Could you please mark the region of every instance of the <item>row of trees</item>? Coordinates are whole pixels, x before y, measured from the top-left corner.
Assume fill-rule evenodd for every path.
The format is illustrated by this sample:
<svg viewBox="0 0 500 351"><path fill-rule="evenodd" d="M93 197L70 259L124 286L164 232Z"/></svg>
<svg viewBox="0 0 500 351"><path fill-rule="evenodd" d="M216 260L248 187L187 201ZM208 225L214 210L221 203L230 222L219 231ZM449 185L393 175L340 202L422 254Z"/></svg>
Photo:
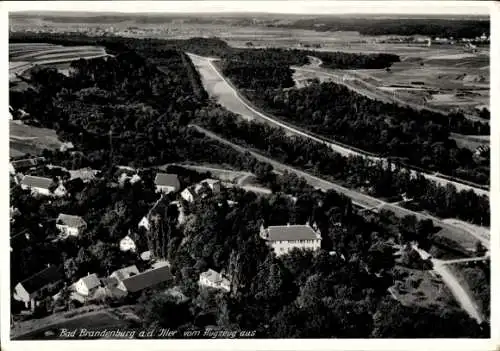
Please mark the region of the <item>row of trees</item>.
<svg viewBox="0 0 500 351"><path fill-rule="evenodd" d="M488 225L490 216L489 199L484 196L480 197L472 191L462 191L458 192L454 186L450 185L444 188L420 175L412 177L407 169L386 167L381 164L371 165L368 160L361 157L344 157L327 147L300 137L288 137L278 130L259 123L242 121L229 112L221 110L217 113L209 113L204 110L200 110L197 115L199 122L216 133L239 144L247 146L280 161L344 183L350 187L366 189L373 196L390 198L404 194L416 203L417 208L424 209L443 217L454 217L484 225Z"/></svg>
<svg viewBox="0 0 500 351"><path fill-rule="evenodd" d="M254 90L244 89L244 94L266 111L325 138L342 142L372 153L398 158L403 163L461 178L482 184L489 184L489 158L475 158L470 150L458 147L449 136L450 131L465 134L489 134L489 125L471 121L459 115L451 115L447 116L428 111L418 111L408 108L369 99L352 91L345 87L331 82L320 84L316 82L303 89L277 90L271 87Z"/></svg>
<svg viewBox="0 0 500 351"><path fill-rule="evenodd" d="M350 18L332 17L328 18L322 17L320 21L322 25L317 26L318 18L303 19L299 19L291 23L283 23L269 25L273 26L321 31L356 31L364 35L423 35L435 37L473 38L480 36L484 33L490 33L490 23L489 19L465 19L459 20L455 19L435 18L416 18L412 19L406 18L402 19L390 18L364 18L360 19Z"/></svg>

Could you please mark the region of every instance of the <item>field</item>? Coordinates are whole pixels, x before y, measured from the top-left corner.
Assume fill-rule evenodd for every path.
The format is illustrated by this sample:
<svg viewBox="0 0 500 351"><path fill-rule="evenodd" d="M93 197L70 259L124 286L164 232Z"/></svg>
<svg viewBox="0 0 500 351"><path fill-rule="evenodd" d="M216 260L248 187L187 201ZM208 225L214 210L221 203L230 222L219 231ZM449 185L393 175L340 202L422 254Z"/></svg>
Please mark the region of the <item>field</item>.
<svg viewBox="0 0 500 351"><path fill-rule="evenodd" d="M21 75L35 65L55 65L58 70L57 65L66 63L83 58L87 59L107 56L106 50L102 47L84 46L77 46L65 47L60 45L56 45L39 43L11 43L9 46L9 66L10 82L18 81L17 75ZM68 67L64 67L62 73L67 74Z"/></svg>
<svg viewBox="0 0 500 351"><path fill-rule="evenodd" d="M17 121L9 121L10 152L10 156L13 157L21 156L28 153L31 154L39 154L44 148L51 149L58 149L62 143L58 138L55 131L50 129L36 127L22 124Z"/></svg>
<svg viewBox="0 0 500 351"><path fill-rule="evenodd" d="M396 282L390 289L391 294L402 304L406 306L416 306L440 310L451 307L459 308L453 296L446 286L439 277L434 276L430 271L425 271L407 268L399 265L395 267Z"/></svg>
<svg viewBox="0 0 500 351"><path fill-rule="evenodd" d="M110 328L118 328L127 326L128 322L122 319L120 310L105 309L101 306L91 306L78 309L78 310L60 313L56 313L41 319L35 319L16 323L11 330L11 338L20 340L41 339L56 339L61 328L73 329L78 328L101 329ZM123 315L129 314L127 305L120 309L124 310ZM55 333L50 337L45 335L49 331Z"/></svg>

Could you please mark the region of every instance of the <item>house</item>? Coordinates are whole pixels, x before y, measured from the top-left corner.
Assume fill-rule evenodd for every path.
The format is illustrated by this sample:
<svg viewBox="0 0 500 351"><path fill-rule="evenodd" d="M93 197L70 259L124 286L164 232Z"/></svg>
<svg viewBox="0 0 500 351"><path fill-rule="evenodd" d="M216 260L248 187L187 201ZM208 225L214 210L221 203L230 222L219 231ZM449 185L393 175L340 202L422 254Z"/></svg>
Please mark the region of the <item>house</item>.
<svg viewBox="0 0 500 351"><path fill-rule="evenodd" d="M222 290L229 292L230 290L230 284L229 280L225 278L219 273L209 268L208 270L200 274L199 279L199 284L204 287L207 287Z"/></svg>
<svg viewBox="0 0 500 351"><path fill-rule="evenodd" d="M63 143L62 143L60 147L60 151L63 152L73 149L74 149L74 146L72 142L65 142Z"/></svg>
<svg viewBox="0 0 500 351"><path fill-rule="evenodd" d="M154 269L148 270L138 274L132 275L127 278L122 280L118 285L117 288L125 292L130 293L138 292L150 287L154 286L160 283L165 282L172 278L169 265L165 265Z"/></svg>
<svg viewBox="0 0 500 351"><path fill-rule="evenodd" d="M127 236L120 240L119 247L120 245L120 250L124 252L129 251L135 252L136 248L135 242L133 241L131 237L127 235Z"/></svg>
<svg viewBox="0 0 500 351"><path fill-rule="evenodd" d="M63 236L79 236L86 229L87 225L83 218L79 216L64 214L60 213L56 221L56 226L59 230Z"/></svg>
<svg viewBox="0 0 500 351"><path fill-rule="evenodd" d="M276 226L270 226L266 228L262 225L260 231L260 237L267 241L270 247L272 247L277 256L285 254L295 248L302 249L316 250L320 249L322 239L319 231L315 224L313 229L308 222L304 225L296 225Z"/></svg>
<svg viewBox="0 0 500 351"><path fill-rule="evenodd" d="M92 294L100 285L100 281L96 274L94 273L81 278L75 283L73 285L75 291L79 294L83 296L87 296L92 295Z"/></svg>
<svg viewBox="0 0 500 351"><path fill-rule="evenodd" d="M149 251L145 251L140 254L140 258L144 261L149 261L151 258L151 251L147 250Z"/></svg>
<svg viewBox="0 0 500 351"><path fill-rule="evenodd" d="M119 269L113 272L109 277L111 279L115 279L118 283L134 275L138 275L139 273L138 268L134 265Z"/></svg>
<svg viewBox="0 0 500 351"><path fill-rule="evenodd" d="M161 173L157 173L155 179L155 184L157 192L167 193L176 192L180 190L180 183L177 175L175 174Z"/></svg>
<svg viewBox="0 0 500 351"><path fill-rule="evenodd" d="M35 168L45 163L46 161L44 157L34 157L34 158L15 160L11 161L10 164L10 172L11 174L22 173Z"/></svg>
<svg viewBox="0 0 500 351"><path fill-rule="evenodd" d="M27 175L22 178L20 186L24 190L30 190L34 194L40 195L44 195L48 196L52 194L50 189L54 183L52 179L43 177L33 176Z"/></svg>
<svg viewBox="0 0 500 351"><path fill-rule="evenodd" d="M62 281L63 275L60 267L51 265L46 268L33 275L19 283L15 286L14 291L13 298L18 301L24 302L27 309L30 305L32 309L35 307L35 303L38 298L43 298L42 294L45 289Z"/></svg>
<svg viewBox="0 0 500 351"><path fill-rule="evenodd" d="M189 202L193 202L195 199L197 194L196 193L194 189L194 187L188 187L181 192L181 196L185 201Z"/></svg>
<svg viewBox="0 0 500 351"><path fill-rule="evenodd" d="M95 179L98 174L101 173L97 170L94 170L90 168L81 168L83 169L73 170L69 170L70 176L70 180L80 179L85 183L87 183Z"/></svg>

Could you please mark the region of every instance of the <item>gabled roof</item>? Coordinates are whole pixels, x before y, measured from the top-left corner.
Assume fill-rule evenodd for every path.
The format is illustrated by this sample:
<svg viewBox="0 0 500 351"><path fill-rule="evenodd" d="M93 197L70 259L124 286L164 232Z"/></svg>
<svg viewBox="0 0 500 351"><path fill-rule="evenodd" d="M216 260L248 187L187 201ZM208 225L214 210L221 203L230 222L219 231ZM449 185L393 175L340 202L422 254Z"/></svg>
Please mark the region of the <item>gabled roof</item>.
<svg viewBox="0 0 500 351"><path fill-rule="evenodd" d="M85 181L89 181L94 179L99 172L98 170L94 170L89 168L81 168L83 169L73 170L69 170L70 176L70 180L77 179L81 179Z"/></svg>
<svg viewBox="0 0 500 351"><path fill-rule="evenodd" d="M124 268L119 269L113 272L111 275L115 276L116 278L117 279L121 281L128 278L133 275L138 275L139 273L138 269L137 269L136 265L132 265Z"/></svg>
<svg viewBox="0 0 500 351"><path fill-rule="evenodd" d="M161 186L169 186L177 188L180 188L180 183L177 175L176 174L162 173L157 173L155 179L155 184Z"/></svg>
<svg viewBox="0 0 500 351"><path fill-rule="evenodd" d="M135 275L123 280L122 282L126 289L130 292L136 292L155 285L168 280L172 277L169 266L164 266L151 270L146 271L137 275Z"/></svg>
<svg viewBox="0 0 500 351"><path fill-rule="evenodd" d="M22 185L26 185L26 186L39 188L48 189L53 184L53 180L49 178L35 176L27 175L22 178L21 183Z"/></svg>
<svg viewBox="0 0 500 351"><path fill-rule="evenodd" d="M57 224L65 225L69 227L77 228L82 226L86 226L86 222L84 221L82 217L73 215L64 214L60 213L58 217L56 223Z"/></svg>
<svg viewBox="0 0 500 351"><path fill-rule="evenodd" d="M269 226L267 229L268 234L267 240L272 241L282 241L305 240L314 240L319 238L314 230L310 226L306 225L287 225L285 226Z"/></svg>
<svg viewBox="0 0 500 351"><path fill-rule="evenodd" d="M11 161L11 165L16 169L30 168L38 165L46 161L44 157L34 157L34 158L15 160Z"/></svg>
<svg viewBox="0 0 500 351"><path fill-rule="evenodd" d="M88 275L80 279L86 287L90 290L100 286L100 281L96 274L94 273L89 275Z"/></svg>
<svg viewBox="0 0 500 351"><path fill-rule="evenodd" d="M33 293L38 291L44 287L54 283L62 279L63 275L60 269L60 267L56 266L49 266L19 283L23 286L23 287L29 294L33 294Z"/></svg>

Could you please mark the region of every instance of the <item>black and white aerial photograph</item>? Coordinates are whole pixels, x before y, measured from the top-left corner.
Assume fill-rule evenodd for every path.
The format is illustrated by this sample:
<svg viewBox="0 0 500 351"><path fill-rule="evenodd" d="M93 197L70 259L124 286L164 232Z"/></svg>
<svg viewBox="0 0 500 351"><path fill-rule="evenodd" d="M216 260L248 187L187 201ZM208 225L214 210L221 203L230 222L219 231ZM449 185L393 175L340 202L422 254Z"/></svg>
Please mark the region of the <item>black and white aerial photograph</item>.
<svg viewBox="0 0 500 351"><path fill-rule="evenodd" d="M151 340L181 340L248 342L258 339L482 339L492 339L490 260L490 19L493 2L384 1L206 1L100 2L42 1L5 3L8 14L8 84L9 178L9 242L3 246L9 290L1 290L9 318L1 336L21 346L24 341Z"/></svg>

